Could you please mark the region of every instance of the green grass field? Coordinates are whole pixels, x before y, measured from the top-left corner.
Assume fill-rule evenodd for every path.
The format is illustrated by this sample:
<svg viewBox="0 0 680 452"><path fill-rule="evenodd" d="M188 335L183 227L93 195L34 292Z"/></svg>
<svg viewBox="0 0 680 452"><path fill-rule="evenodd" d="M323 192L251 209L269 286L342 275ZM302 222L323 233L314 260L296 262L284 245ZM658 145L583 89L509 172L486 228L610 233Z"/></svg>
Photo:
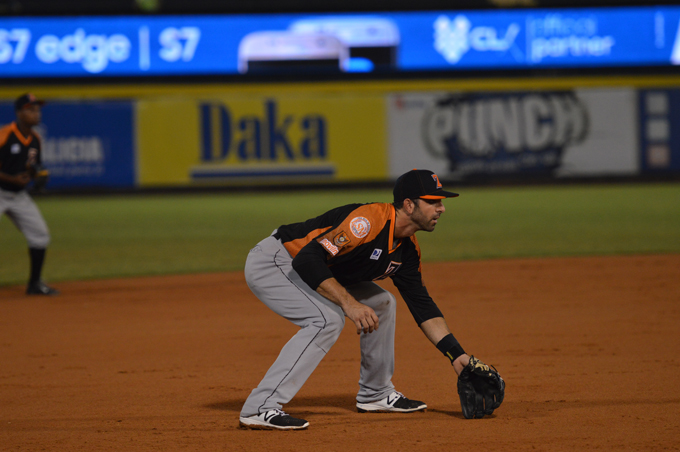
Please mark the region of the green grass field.
<svg viewBox="0 0 680 452"><path fill-rule="evenodd" d="M325 190L314 192L184 194L84 197L41 197L37 201L51 229L52 239L43 276L48 281L71 280L143 275L241 270L249 249L280 224L304 220L337 206L352 202L391 201L390 190ZM460 188L461 197L444 202L447 210L434 233L418 233L424 261L441 261L514 257L591 255L680 252L680 184L642 184L480 188ZM4 216L0 221L0 285L24 283L28 273L28 257L24 238Z"/></svg>

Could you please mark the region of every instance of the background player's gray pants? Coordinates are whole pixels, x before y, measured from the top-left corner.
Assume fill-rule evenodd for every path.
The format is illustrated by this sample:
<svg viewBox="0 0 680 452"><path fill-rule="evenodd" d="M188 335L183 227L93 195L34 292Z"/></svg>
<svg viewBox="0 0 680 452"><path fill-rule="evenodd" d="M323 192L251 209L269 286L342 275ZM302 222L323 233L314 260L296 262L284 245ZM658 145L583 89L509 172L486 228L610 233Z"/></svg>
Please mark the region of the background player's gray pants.
<svg viewBox="0 0 680 452"><path fill-rule="evenodd" d="M245 417L280 408L293 398L338 338L344 326L345 316L341 308L310 288L292 268L292 258L281 242L273 237L268 237L251 250L246 261L245 272L246 281L255 295L275 312L297 325L301 328L282 349L278 357L258 386L253 390L242 408L241 416ZM396 308L396 299L392 294L371 282L362 282L346 288L359 301L374 309L380 320L378 331L360 335L361 362L358 401L364 403L382 399L395 390L391 380L394 370L394 343Z"/></svg>
<svg viewBox="0 0 680 452"><path fill-rule="evenodd" d="M7 215L10 219L23 234L27 240L29 248L46 248L50 242L50 236L47 225L38 208L28 193L24 190L17 192L8 191L0 189L0 219L3 213Z"/></svg>

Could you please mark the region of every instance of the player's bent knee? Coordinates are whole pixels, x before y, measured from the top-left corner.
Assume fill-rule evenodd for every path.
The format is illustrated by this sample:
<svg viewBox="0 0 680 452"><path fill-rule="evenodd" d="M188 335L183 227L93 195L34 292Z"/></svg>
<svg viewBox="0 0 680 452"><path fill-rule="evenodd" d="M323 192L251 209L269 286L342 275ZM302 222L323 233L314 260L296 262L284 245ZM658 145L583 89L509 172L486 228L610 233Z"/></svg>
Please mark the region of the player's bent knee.
<svg viewBox="0 0 680 452"><path fill-rule="evenodd" d="M375 305L374 309L378 315L386 313L394 313L396 310L397 302L396 297L389 292L385 292L378 301Z"/></svg>
<svg viewBox="0 0 680 452"><path fill-rule="evenodd" d="M387 295L386 304L389 305L390 309L396 309L397 301L396 297L391 293L387 291Z"/></svg>
<svg viewBox="0 0 680 452"><path fill-rule="evenodd" d="M320 329L320 334L331 336L339 336L344 327L345 321L344 317L338 316L328 316L325 318L316 319L312 323L312 325Z"/></svg>
<svg viewBox="0 0 680 452"><path fill-rule="evenodd" d="M44 249L48 247L51 242L51 238L48 232L44 234L37 235L33 235L27 238L27 241L29 248L33 248Z"/></svg>
<svg viewBox="0 0 680 452"><path fill-rule="evenodd" d="M323 334L337 338L343 330L345 322L345 318L342 316L328 316L325 320L324 324L321 329Z"/></svg>
<svg viewBox="0 0 680 452"><path fill-rule="evenodd" d="M319 329L314 341L317 346L327 352L334 344L338 339L344 326L344 319L333 319L322 323L314 322L309 326Z"/></svg>

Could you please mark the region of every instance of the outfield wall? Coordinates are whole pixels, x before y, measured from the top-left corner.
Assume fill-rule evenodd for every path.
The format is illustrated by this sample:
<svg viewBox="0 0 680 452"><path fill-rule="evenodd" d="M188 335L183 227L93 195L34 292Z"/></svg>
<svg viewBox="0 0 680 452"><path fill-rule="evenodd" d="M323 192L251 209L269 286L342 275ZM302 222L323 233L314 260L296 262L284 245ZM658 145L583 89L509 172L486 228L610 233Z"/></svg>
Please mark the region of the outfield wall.
<svg viewBox="0 0 680 452"><path fill-rule="evenodd" d="M183 187L210 185L379 182L391 180L412 167L427 167L449 180L468 180L476 178L549 176L554 178L620 176L680 172L680 133L675 125L680 121L680 77L611 77L432 81L291 83L287 84L99 85L0 88L0 122L13 120L11 99L28 90L47 100L39 132L43 135L45 165L52 171L51 189L96 187L113 188Z"/></svg>

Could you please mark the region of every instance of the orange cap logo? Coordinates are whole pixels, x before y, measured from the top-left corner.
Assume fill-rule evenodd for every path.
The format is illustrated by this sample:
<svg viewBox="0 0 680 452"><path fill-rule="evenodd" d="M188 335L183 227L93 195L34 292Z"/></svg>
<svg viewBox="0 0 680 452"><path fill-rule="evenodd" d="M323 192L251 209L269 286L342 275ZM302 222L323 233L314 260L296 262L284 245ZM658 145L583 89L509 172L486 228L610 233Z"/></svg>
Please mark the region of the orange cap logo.
<svg viewBox="0 0 680 452"><path fill-rule="evenodd" d="M438 189L442 189L442 185L439 180L437 175L436 174L432 174L432 177L436 183L436 188Z"/></svg>

